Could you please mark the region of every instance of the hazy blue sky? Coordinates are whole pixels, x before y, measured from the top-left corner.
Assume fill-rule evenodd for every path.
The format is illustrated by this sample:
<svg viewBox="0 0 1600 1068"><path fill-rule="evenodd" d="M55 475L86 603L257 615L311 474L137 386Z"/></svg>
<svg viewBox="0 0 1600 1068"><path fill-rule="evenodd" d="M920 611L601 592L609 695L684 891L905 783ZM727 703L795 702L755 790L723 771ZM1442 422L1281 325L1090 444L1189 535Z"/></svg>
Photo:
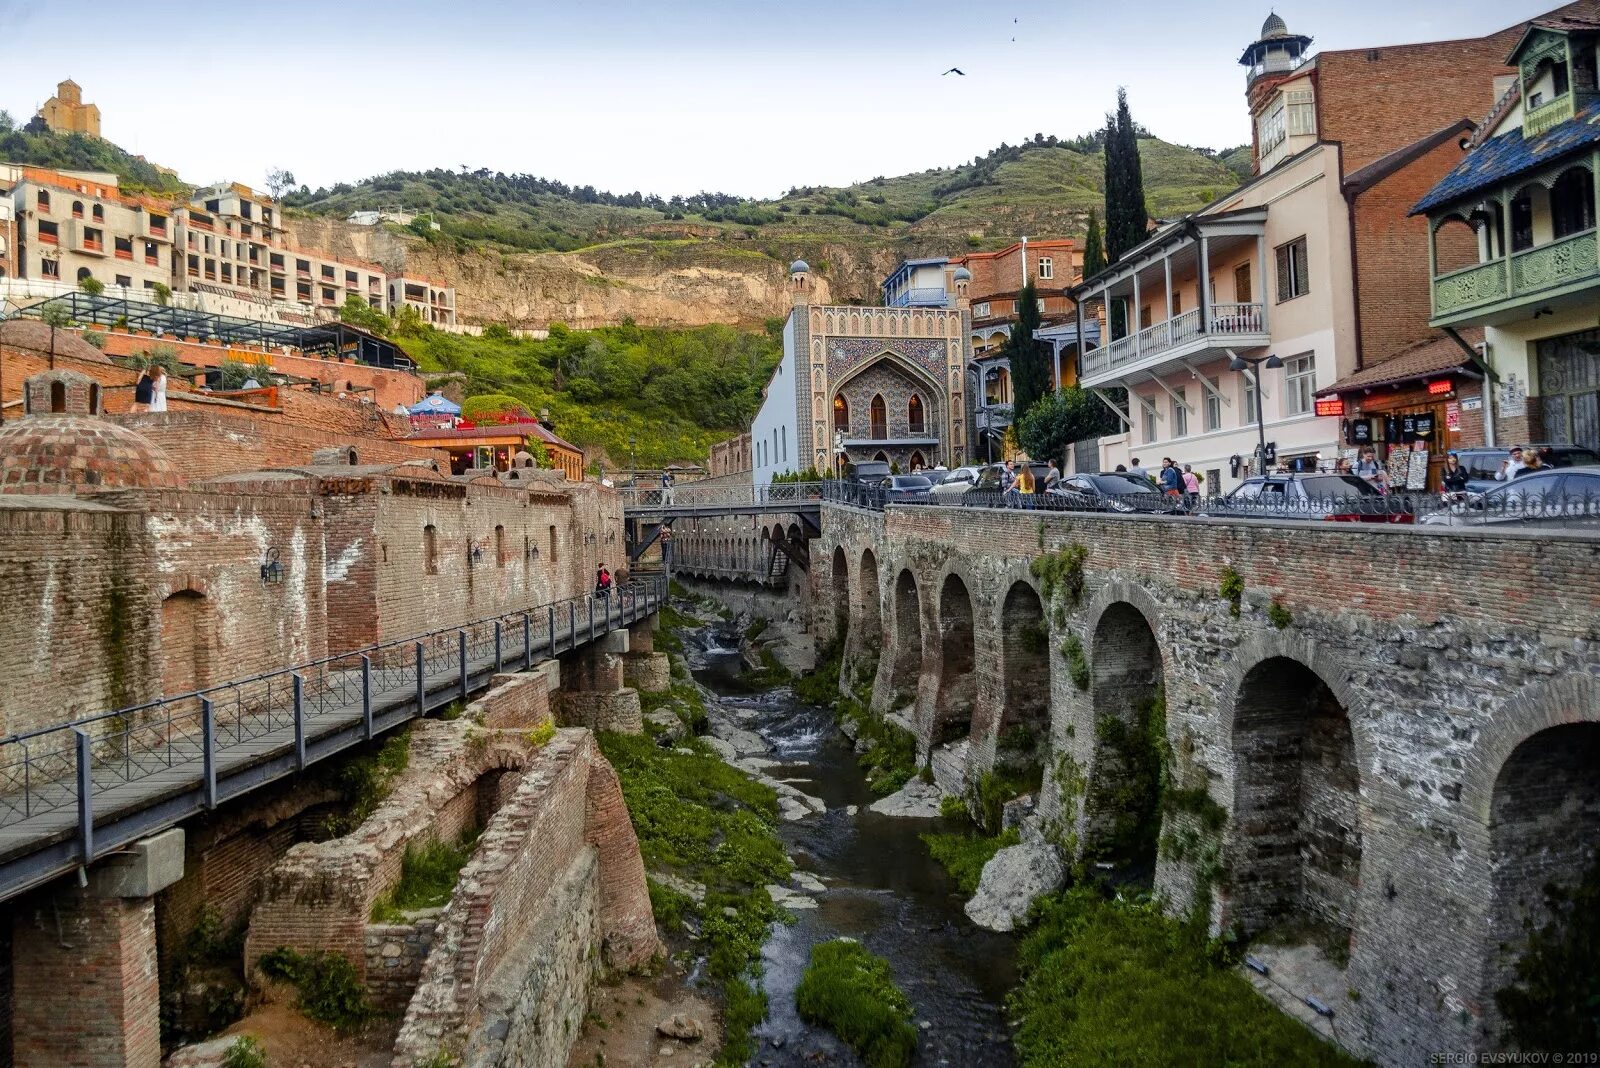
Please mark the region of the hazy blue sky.
<svg viewBox="0 0 1600 1068"><path fill-rule="evenodd" d="M105 136L200 183L223 178L259 184L268 167L284 165L312 187L400 168L472 166L521 171L616 191L689 192L704 189L770 197L793 184L834 184L952 164L1038 132L1072 136L1096 127L1125 84L1135 118L1163 138L1219 148L1249 139L1239 58L1269 12L1267 3L927 0L923 2L716 0L494 3L487 0L281 0L271 3L141 1L134 6L68 5L59 0L0 0L0 36L6 55L0 105L24 120L69 75L102 110ZM1293 0L1277 6L1292 30L1314 36L1316 48L1337 49L1480 35L1549 9L1552 0ZM1488 85L1469 110L1488 110ZM954 65L968 76L939 76Z"/></svg>

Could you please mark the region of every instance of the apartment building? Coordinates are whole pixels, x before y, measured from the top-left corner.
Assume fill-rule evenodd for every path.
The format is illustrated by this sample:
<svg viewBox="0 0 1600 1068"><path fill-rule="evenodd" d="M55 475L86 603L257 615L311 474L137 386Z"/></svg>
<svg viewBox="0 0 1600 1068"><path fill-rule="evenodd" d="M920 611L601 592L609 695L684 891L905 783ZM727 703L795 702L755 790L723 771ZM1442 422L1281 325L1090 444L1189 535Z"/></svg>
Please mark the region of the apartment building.
<svg viewBox="0 0 1600 1068"><path fill-rule="evenodd" d="M1427 225L1432 324L1459 339L1467 331L1482 331L1482 370L1493 383L1486 430L1503 444L1532 440L1577 443L1600 451L1600 330L1596 329L1596 301L1600 296L1600 256L1597 252L1596 174L1600 171L1600 12L1584 15L1565 8L1530 23L1505 57L1514 73L1464 159L1415 204L1415 212Z"/></svg>
<svg viewBox="0 0 1600 1068"><path fill-rule="evenodd" d="M172 267L172 221L170 209L159 202L127 195L119 191L117 175L107 173L60 171L26 166L4 165L0 167L0 195L10 204L14 230L9 270L13 277L77 284L92 277L104 285L147 290L170 281Z"/></svg>
<svg viewBox="0 0 1600 1068"><path fill-rule="evenodd" d="M379 265L335 257L292 246L275 201L238 182L198 191L188 204L176 211L179 260L173 286L175 290L208 292L249 300L293 303L328 312L335 310L352 294L373 307L386 310L383 269Z"/></svg>
<svg viewBox="0 0 1600 1068"><path fill-rule="evenodd" d="M1171 456L1209 474L1208 488L1226 488L1249 471L1263 437L1274 460L1299 470L1325 469L1390 423L1427 428L1379 446L1427 452L1430 485L1447 447L1467 443L1467 423L1410 411L1411 388L1433 372L1416 368L1451 354L1429 345L1440 336L1430 326L1426 223L1407 218L1416 198L1455 166L1490 82L1505 71L1505 51L1523 31L1522 25L1477 39L1307 55L1311 38L1293 32L1274 14L1241 58L1255 134L1256 178L1222 199L1161 229L1103 273L1076 286L1070 294L1107 328L1107 343L1080 358L1080 382L1116 409L1126 431L1101 440L1100 466ZM1353 391L1362 397L1360 418L1349 419L1345 397ZM1127 389L1125 409L1109 387Z"/></svg>
<svg viewBox="0 0 1600 1068"><path fill-rule="evenodd" d="M424 321L437 326L456 326L455 290L443 281L414 274L388 275L388 307L396 311L403 306L413 307L422 317Z"/></svg>

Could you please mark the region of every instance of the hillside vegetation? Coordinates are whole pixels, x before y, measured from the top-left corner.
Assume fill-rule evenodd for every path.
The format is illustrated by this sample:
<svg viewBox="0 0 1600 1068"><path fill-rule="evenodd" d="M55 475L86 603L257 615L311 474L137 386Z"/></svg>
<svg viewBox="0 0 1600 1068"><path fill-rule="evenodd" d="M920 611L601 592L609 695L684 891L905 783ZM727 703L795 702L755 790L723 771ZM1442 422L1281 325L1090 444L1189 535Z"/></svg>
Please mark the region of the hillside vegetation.
<svg viewBox="0 0 1600 1068"><path fill-rule="evenodd" d="M576 249L633 238L665 241L727 237L809 241L821 239L935 245L952 252L1007 243L1020 233L1081 235L1088 210L1101 202L1104 161L1098 135L1067 142L1040 135L1020 146L1004 145L966 164L893 177L877 177L845 187L796 187L776 200L748 200L718 193L666 198L642 193L614 194L537 177L482 170L399 172L286 195L285 204L307 212L340 215L363 209L395 208L431 214L441 230L420 222L413 230L421 238L523 251ZM1238 149L1220 153L1183 147L1146 136L1139 142L1150 209L1158 218L1190 211L1229 191L1240 182Z"/></svg>
<svg viewBox="0 0 1600 1068"><path fill-rule="evenodd" d="M592 460L602 453L613 468L627 465L631 450L639 467L658 467L674 461L703 461L710 445L742 430L759 406L761 391L782 353L777 324L762 334L721 326L682 330L620 326L580 332L554 324L547 340L525 339L491 327L482 338L449 334L426 328L404 332L396 339L426 373L461 372L467 376L467 398L497 393L517 399L531 414L548 408L557 434L586 449Z"/></svg>
<svg viewBox="0 0 1600 1068"><path fill-rule="evenodd" d="M120 188L133 193L146 192L161 196L184 196L192 189L170 173L128 153L111 142L81 134L56 134L34 122L25 128L17 126L9 113L0 111L0 161L57 169L111 172L118 175Z"/></svg>

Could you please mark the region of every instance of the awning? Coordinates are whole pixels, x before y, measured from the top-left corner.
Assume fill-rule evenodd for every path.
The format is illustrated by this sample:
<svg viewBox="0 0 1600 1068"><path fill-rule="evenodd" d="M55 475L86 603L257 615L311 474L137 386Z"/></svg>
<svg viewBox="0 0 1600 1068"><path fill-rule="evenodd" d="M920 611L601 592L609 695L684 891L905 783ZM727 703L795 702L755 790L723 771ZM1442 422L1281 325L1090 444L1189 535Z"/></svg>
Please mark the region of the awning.
<svg viewBox="0 0 1600 1068"><path fill-rule="evenodd" d="M1437 336L1400 350L1392 356L1352 374L1328 387L1317 391L1317 396L1340 395L1413 381L1442 377L1452 372L1469 371L1476 375L1482 374L1475 362L1452 337ZM1481 336L1481 331L1463 331L1463 340L1472 346Z"/></svg>

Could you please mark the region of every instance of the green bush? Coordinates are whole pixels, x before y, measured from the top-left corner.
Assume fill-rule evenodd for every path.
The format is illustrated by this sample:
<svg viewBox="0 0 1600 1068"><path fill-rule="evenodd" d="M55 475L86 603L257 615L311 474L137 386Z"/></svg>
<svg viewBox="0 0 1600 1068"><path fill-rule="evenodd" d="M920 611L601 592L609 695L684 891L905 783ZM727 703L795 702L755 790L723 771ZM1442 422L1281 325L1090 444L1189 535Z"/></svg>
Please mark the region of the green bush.
<svg viewBox="0 0 1600 1068"><path fill-rule="evenodd" d="M796 990L796 1007L802 1019L828 1028L854 1049L869 1068L904 1068L910 1064L916 1048L917 1031L913 1024L911 1006L904 994L894 985L887 961L874 955L854 941L837 940L813 945L808 966Z"/></svg>
<svg viewBox="0 0 1600 1068"><path fill-rule="evenodd" d="M455 845L431 839L419 845L408 844L404 853L400 878L394 886L373 903L370 920L375 923L403 923L406 912L442 906L448 902L456 885L460 871L470 858L480 831L473 829L464 833Z"/></svg>
<svg viewBox="0 0 1600 1068"><path fill-rule="evenodd" d="M1090 666L1081 641L1075 633L1069 632L1060 649L1063 658L1067 661L1069 678L1080 691L1088 691L1091 681Z"/></svg>
<svg viewBox="0 0 1600 1068"><path fill-rule="evenodd" d="M1219 594L1230 603L1230 614L1236 618L1240 616L1242 598L1244 591L1244 584L1241 574L1231 566L1226 566L1221 573L1219 584Z"/></svg>
<svg viewBox="0 0 1600 1068"><path fill-rule="evenodd" d="M346 958L338 954L323 952L301 954L286 947L278 947L259 958L258 967L270 979L287 982L296 987L299 993L297 1007L308 1018L342 1031L355 1030L368 1020L374 1011L366 999L364 987L356 970Z"/></svg>
<svg viewBox="0 0 1600 1068"><path fill-rule="evenodd" d="M265 1051L260 1042L253 1035L241 1035L226 1047L222 1055L221 1068L266 1068L267 1062Z"/></svg>
<svg viewBox="0 0 1600 1068"><path fill-rule="evenodd" d="M1353 1068L1359 1064L1262 999L1245 978L1215 963L1202 924L1181 924L1164 916L1155 902L1106 901L1090 890L1077 889L1040 901L1034 909L1035 927L1019 948L1022 982L1010 997L1010 1010L1018 1022L1014 1039L1024 1068L1084 1068L1123 1064L1227 1065L1231 1068L1278 1068L1283 1065Z"/></svg>
<svg viewBox="0 0 1600 1068"><path fill-rule="evenodd" d="M1267 611L1268 618L1274 627L1281 630L1286 628L1292 623L1293 617L1290 610L1275 599L1270 604Z"/></svg>
<svg viewBox="0 0 1600 1068"><path fill-rule="evenodd" d="M390 736L376 753L369 752L347 762L339 771L338 782L346 804L345 812L329 818L327 830L336 836L346 834L364 822L388 795L395 780L409 765L409 726Z"/></svg>
<svg viewBox="0 0 1600 1068"><path fill-rule="evenodd" d="M933 858L945 868L963 894L969 896L977 891L983 868L999 850L1020 843L1020 833L1014 828L995 837L971 833L961 834L941 834L931 833L920 835Z"/></svg>

